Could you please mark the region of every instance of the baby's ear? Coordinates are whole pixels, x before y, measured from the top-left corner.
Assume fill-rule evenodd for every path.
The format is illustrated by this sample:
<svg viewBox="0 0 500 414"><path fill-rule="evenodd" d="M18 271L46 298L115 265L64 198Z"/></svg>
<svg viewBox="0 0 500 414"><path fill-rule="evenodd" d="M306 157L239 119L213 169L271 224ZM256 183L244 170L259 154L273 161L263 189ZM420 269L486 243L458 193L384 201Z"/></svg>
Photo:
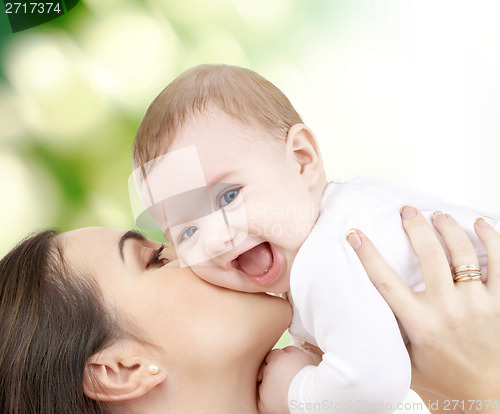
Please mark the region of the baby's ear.
<svg viewBox="0 0 500 414"><path fill-rule="evenodd" d="M288 132L286 139L286 149L288 154L293 157L294 162L297 164L297 168L300 174L309 181L312 186L323 176L324 172L323 163L318 143L311 129L305 125L300 123L292 126Z"/></svg>
<svg viewBox="0 0 500 414"><path fill-rule="evenodd" d="M85 395L93 400L102 401L122 401L136 399L146 394L166 379L166 371L152 361L152 357L142 345L132 341L120 341L91 356L85 365L83 389Z"/></svg>

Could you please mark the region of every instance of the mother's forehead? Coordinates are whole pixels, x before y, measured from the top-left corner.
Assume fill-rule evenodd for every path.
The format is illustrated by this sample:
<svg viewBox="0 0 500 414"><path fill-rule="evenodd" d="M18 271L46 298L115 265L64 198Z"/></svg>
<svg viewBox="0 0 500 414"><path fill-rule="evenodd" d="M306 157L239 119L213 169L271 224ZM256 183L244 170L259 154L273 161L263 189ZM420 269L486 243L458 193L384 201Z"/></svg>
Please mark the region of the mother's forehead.
<svg viewBox="0 0 500 414"><path fill-rule="evenodd" d="M72 230L62 233L58 236L63 240L68 241L80 240L96 238L103 237L107 239L117 238L121 237L119 236L127 231L125 230L121 230L104 227L93 226L91 227L85 227Z"/></svg>
<svg viewBox="0 0 500 414"><path fill-rule="evenodd" d="M63 233L58 236L58 242L65 256L76 254L84 256L85 254L93 256L104 253L109 254L114 245L117 253L118 253L118 243L124 232L126 231L102 227L86 227L73 230Z"/></svg>
<svg viewBox="0 0 500 414"><path fill-rule="evenodd" d="M138 240L142 240L148 243L159 243L149 239L136 230L126 230L114 229L103 227L86 227L68 231L57 236L61 244L63 249L68 248L74 248L90 246L94 248L98 251L109 253L108 249L116 248L117 252L119 251L121 242L123 244L124 238L133 238ZM168 250L169 256L176 256L175 247L170 242L163 242L165 254ZM134 237L126 237L131 234Z"/></svg>

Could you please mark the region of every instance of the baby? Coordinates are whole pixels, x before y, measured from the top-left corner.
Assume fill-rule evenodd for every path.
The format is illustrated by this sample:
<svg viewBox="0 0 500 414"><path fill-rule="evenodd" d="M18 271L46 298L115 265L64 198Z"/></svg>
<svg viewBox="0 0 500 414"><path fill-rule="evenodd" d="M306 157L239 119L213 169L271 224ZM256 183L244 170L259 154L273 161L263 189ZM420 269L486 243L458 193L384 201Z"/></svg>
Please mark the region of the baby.
<svg viewBox="0 0 500 414"><path fill-rule="evenodd" d="M447 211L463 224L474 241L482 266L486 265L485 252L472 230L473 221L486 213L455 206L428 195L369 178L339 179L327 183L320 151L313 133L303 122L284 94L270 82L250 70L224 65L202 65L189 70L178 77L151 104L136 136L133 155L135 185L146 210L137 220L140 226L150 214L175 245L181 265L191 267L200 278L222 287L249 292L286 293L295 313L289 332L296 343L309 342L325 352L318 366L311 365L309 359L293 351L274 353L268 359L260 389L260 413L309 413L322 412L384 413L394 411L408 392L411 376L410 363L403 338L391 310L371 283L345 237L350 228L361 228L410 287L416 291L424 289L419 263L401 227L400 206L411 205L421 210L428 219L435 210ZM404 214L412 214L413 208L404 208Z"/></svg>

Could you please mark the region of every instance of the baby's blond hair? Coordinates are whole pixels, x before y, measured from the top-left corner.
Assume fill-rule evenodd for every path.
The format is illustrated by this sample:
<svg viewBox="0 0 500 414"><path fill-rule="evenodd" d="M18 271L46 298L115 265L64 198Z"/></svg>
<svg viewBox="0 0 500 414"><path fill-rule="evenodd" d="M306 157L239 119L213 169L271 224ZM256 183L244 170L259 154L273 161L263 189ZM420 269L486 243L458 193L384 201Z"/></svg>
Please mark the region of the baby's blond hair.
<svg viewBox="0 0 500 414"><path fill-rule="evenodd" d="M203 111L210 107L215 107L248 126L257 126L274 136L284 139L292 126L303 121L283 92L265 78L248 69L226 65L198 65L183 73L168 85L151 104L138 130L133 147L133 163L137 167L167 152L178 130L190 116Z"/></svg>

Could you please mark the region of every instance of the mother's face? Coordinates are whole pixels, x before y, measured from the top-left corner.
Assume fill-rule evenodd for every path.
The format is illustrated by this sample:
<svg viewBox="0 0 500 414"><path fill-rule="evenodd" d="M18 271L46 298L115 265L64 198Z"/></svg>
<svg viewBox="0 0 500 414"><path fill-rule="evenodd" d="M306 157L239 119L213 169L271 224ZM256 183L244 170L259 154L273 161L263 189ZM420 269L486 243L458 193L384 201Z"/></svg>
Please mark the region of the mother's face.
<svg viewBox="0 0 500 414"><path fill-rule="evenodd" d="M188 268L179 268L173 251L168 246L161 255L171 260L166 264L160 263L149 265L154 254L161 244L144 238L135 233L101 228L84 228L61 235L64 258L72 269L93 276L101 289L104 299L141 330L147 340L161 348L166 361L182 359L182 365L211 360L231 359L231 353L249 352L249 347L259 347L262 355L273 345L290 322L291 310L284 300L263 294L250 294L232 291L211 285L201 280Z"/></svg>

